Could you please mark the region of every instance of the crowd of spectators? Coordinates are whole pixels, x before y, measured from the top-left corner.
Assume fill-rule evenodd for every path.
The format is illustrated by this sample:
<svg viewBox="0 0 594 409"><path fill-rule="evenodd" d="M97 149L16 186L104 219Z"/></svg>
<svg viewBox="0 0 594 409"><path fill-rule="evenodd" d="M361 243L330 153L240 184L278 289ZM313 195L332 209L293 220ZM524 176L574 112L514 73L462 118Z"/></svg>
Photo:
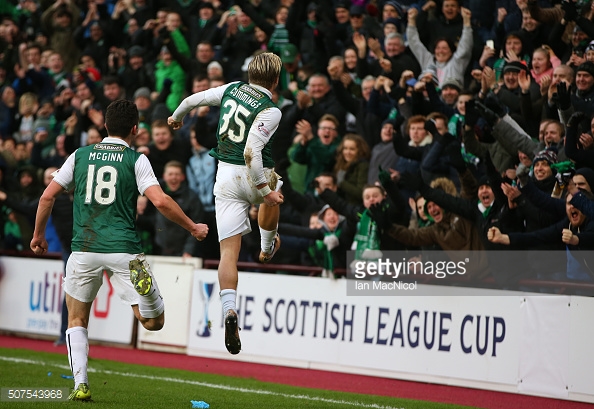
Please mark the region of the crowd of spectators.
<svg viewBox="0 0 594 409"><path fill-rule="evenodd" d="M0 4L0 194L3 250L27 250L38 200L52 173L78 147L99 142L105 137L104 111L111 102L124 97L135 102L139 110L139 131L133 148L147 155L163 187L193 219L210 224L209 238L201 244L161 219L142 196L138 201L138 228L147 254L218 258L213 188L217 162L207 152L216 145L219 107L200 107L188 114L181 130L173 132L165 122L186 95L245 78L247 65L256 53L270 51L279 54L284 66L274 100L284 114L274 137L273 153L277 173L284 178L280 232L283 242L275 263L321 266L328 277L347 265L346 252L354 249L357 258L372 260L388 250L402 250L417 258L425 250L442 251L451 258L459 250L485 253L469 280L493 277L498 286L512 289L521 277L592 283L594 276L594 230L592 198L594 179L594 40L594 2L585 0L354 0L350 1L238 0L6 0ZM506 275L496 252L503 250L538 250L557 255L553 264L537 256L513 259L523 273ZM51 224L52 251L68 251L68 235L63 222ZM241 260L256 261L260 242L257 227L244 241ZM249 212L256 224L258 208Z"/></svg>

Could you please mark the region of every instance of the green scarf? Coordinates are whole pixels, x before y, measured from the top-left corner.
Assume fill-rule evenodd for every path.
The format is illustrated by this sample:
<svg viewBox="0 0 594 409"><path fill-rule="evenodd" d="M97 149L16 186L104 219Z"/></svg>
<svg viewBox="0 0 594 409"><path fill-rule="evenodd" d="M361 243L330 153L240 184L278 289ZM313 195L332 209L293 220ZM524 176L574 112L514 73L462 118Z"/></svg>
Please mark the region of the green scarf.
<svg viewBox="0 0 594 409"><path fill-rule="evenodd" d="M316 240L313 245L308 248L308 253L316 265L320 266L327 270L332 272L334 269L332 252L328 250L326 246L322 240ZM335 230L337 231L331 232L325 232L324 237L332 235L339 237L341 233L340 229Z"/></svg>
<svg viewBox="0 0 594 409"><path fill-rule="evenodd" d="M552 164L549 166L554 170L555 170L559 173L565 173L575 169L575 165L573 162L569 161L563 161L565 162L560 162Z"/></svg>
<svg viewBox="0 0 594 409"><path fill-rule="evenodd" d="M179 53L187 58L191 57L190 49L184 37L179 28L170 33L171 39L174 43Z"/></svg>
<svg viewBox="0 0 594 409"><path fill-rule="evenodd" d="M483 218L485 218L486 219L489 215L492 208L492 205L485 207L479 199L477 205L482 214Z"/></svg>
<svg viewBox="0 0 594 409"><path fill-rule="evenodd" d="M455 113L450 119L448 123L448 132L450 133L458 139L459 139L458 131L459 127L463 127L465 122L465 117L459 113ZM463 141L461 141L461 152L464 162L476 166L478 166L480 159L471 153L467 152Z"/></svg>
<svg viewBox="0 0 594 409"><path fill-rule="evenodd" d="M418 217L417 218L417 223L419 228L430 226L432 223L433 225L432 219L423 220L422 218Z"/></svg>
<svg viewBox="0 0 594 409"><path fill-rule="evenodd" d="M366 258L363 253L370 250L380 251L380 238L376 223L371 217L369 210L365 209L362 214L359 215L360 219L357 225L357 232L354 238L354 241L356 245L355 250L355 260L361 260Z"/></svg>

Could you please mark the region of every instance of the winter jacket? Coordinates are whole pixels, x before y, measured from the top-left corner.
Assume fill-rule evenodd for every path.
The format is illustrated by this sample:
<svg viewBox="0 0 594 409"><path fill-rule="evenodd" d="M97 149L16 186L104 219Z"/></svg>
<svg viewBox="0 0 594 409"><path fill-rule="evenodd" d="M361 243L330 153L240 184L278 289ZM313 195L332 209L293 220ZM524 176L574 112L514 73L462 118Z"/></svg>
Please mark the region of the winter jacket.
<svg viewBox="0 0 594 409"><path fill-rule="evenodd" d="M367 182L367 177L369 169L369 161L362 159L349 165L346 171L343 181L338 184L338 192L349 202L355 204L362 204L362 196L363 188Z"/></svg>
<svg viewBox="0 0 594 409"><path fill-rule="evenodd" d="M156 63L155 78L155 87L157 92L161 92L164 86L164 82L167 78L172 81L171 86L171 91L166 101L167 108L170 112L174 112L184 97L186 76L185 72L179 64L178 62L173 60L169 65L165 65L162 60Z"/></svg>
<svg viewBox="0 0 594 409"><path fill-rule="evenodd" d="M458 46L451 58L446 63L440 63L436 61L434 56L423 44L420 39L417 27L409 25L406 31L406 35L409 42L409 46L414 55L419 62L422 69L430 69L434 71L439 81L440 86L446 80L452 78L457 79L460 83L464 84L464 73L470 61L472 52L473 36L471 27L463 27L462 34Z"/></svg>
<svg viewBox="0 0 594 409"><path fill-rule="evenodd" d="M334 165L336 150L339 144L339 140L335 139L330 145L324 145L318 137L315 137L304 145L300 144L294 150L291 159L298 163L307 165L307 170L305 180L306 191L313 192L312 182L320 173L331 171Z"/></svg>
<svg viewBox="0 0 594 409"><path fill-rule="evenodd" d="M196 239L187 231L158 212L155 221L155 241L161 249L161 254L171 256L180 256L185 253L194 255L197 243ZM174 192L169 190L163 182L162 184L163 190L174 200L193 222L198 223L203 221L204 217L202 204L196 193L193 191L184 183Z"/></svg>
<svg viewBox="0 0 594 409"><path fill-rule="evenodd" d="M470 280L479 280L485 278L488 274L488 265L487 256L484 251L484 246L477 230L471 221L451 213L445 213L443 219L438 223L429 226L411 230L405 227L399 225L393 224L388 231L391 236L402 243L411 246L427 246L435 244L439 245L448 255L455 259L459 256L459 251L470 252L475 256L472 259L472 267L469 266L469 274L463 278Z"/></svg>

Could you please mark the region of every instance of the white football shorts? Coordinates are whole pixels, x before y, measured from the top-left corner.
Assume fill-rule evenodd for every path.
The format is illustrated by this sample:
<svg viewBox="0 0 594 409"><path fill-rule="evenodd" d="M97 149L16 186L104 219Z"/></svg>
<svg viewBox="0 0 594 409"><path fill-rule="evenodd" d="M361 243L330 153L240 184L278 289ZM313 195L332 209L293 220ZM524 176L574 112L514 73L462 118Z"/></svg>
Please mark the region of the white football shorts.
<svg viewBox="0 0 594 409"><path fill-rule="evenodd" d="M67 262L66 269L66 276L64 280L64 291L72 297L82 302L92 302L95 298L103 282L103 271L105 271L115 292L126 305L134 305L139 303L139 295L135 290L130 280L129 262L136 258L145 261L145 254L111 253L72 252ZM157 284L153 275L153 283Z"/></svg>
<svg viewBox="0 0 594 409"><path fill-rule="evenodd" d="M214 189L216 220L217 224L219 241L238 234L244 235L251 232L251 228L249 220L249 211L251 204L259 204L263 203L263 199L252 180L245 165L236 165L223 162L219 162ZM278 191L282 185L280 178L271 168L264 168L265 175L272 190Z"/></svg>

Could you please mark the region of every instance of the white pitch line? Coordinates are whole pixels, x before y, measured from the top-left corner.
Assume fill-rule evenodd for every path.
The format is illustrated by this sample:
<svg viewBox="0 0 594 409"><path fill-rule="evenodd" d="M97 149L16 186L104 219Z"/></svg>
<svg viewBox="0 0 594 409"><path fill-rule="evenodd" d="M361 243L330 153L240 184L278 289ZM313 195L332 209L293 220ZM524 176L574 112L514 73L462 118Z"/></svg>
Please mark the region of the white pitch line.
<svg viewBox="0 0 594 409"><path fill-rule="evenodd" d="M348 405L362 408L381 409L405 409L375 404L368 404L357 402L331 399L305 395L298 395L282 393L259 389L252 389L236 387L226 385L209 383L175 378L150 376L141 374L129 373L124 373L107 370L96 370L92 368L88 368L89 372L137 378L141 378L158 381L164 381L176 383L187 384L209 388L244 393L251 393L256 394L282 397L291 399L306 400L314 401L332 404ZM0 360L35 365L49 365L63 369L71 370L69 366L26 359L0 356Z"/></svg>

